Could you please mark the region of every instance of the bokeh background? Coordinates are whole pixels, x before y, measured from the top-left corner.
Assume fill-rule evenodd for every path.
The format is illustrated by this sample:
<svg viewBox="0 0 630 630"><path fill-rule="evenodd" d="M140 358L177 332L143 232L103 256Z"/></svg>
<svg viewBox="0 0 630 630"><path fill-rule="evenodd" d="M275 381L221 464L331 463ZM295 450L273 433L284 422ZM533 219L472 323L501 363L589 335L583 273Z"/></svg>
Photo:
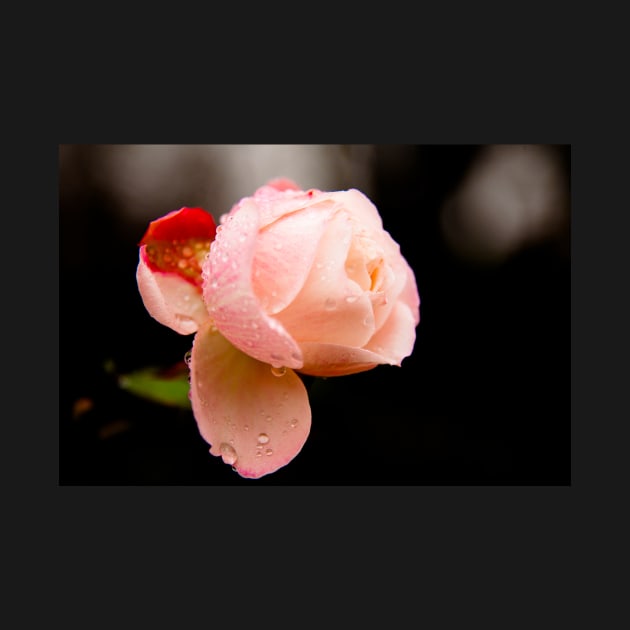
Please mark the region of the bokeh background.
<svg viewBox="0 0 630 630"><path fill-rule="evenodd" d="M59 146L60 296L60 419L59 484L68 485L567 485L571 483L570 328L570 145L84 145ZM244 480L208 451L190 410L157 404L119 387L120 376L151 366L168 367L180 362L193 342L156 323L145 310L136 286L137 245L149 222L181 206L202 206L217 219L241 198L274 176L289 176L302 187L335 190L359 188L377 205L385 225L415 272L421 298L421 315L414 352L400 367L381 366L359 375L307 380L313 416L311 434L300 454L287 467L258 480Z"/></svg>

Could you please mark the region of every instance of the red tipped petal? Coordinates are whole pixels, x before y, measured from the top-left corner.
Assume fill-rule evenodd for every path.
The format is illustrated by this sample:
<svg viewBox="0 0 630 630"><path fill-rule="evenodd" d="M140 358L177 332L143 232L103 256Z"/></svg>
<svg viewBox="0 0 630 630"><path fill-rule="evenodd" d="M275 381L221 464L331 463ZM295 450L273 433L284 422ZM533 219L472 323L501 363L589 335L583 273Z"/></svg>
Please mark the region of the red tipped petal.
<svg viewBox="0 0 630 630"><path fill-rule="evenodd" d="M234 347L207 322L199 330L194 340L190 364L191 374L191 401L194 414L201 434L211 446L210 454L221 457L243 477L258 478L273 472L289 463L300 451L310 432L311 414L307 393L299 375L287 369L282 376L275 376L270 366L251 358Z"/></svg>
<svg viewBox="0 0 630 630"><path fill-rule="evenodd" d="M216 232L216 228L213 216L201 208L190 208L184 207L178 210L173 211L158 219L151 222L139 245L145 245L152 241L159 240L168 241L193 238L213 240Z"/></svg>
<svg viewBox="0 0 630 630"><path fill-rule="evenodd" d="M142 300L150 315L160 323L171 328L180 334L185 335L194 333L202 323L208 319L208 314L200 290L176 274L163 273L151 270L145 261L143 254L143 245L136 274L138 287Z"/></svg>
<svg viewBox="0 0 630 630"><path fill-rule="evenodd" d="M181 208L151 223L140 243L145 262L152 271L174 273L193 285L202 287L201 266L215 237L216 229L213 217L201 208Z"/></svg>

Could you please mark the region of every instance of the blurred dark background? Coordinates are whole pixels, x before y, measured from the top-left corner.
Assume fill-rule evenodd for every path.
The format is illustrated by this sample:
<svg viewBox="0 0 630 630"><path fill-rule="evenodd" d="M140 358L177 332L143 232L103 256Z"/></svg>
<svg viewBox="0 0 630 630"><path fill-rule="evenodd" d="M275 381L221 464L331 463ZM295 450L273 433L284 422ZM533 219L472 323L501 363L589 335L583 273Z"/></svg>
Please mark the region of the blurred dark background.
<svg viewBox="0 0 630 630"><path fill-rule="evenodd" d="M59 152L60 288L60 485L570 485L570 145L60 145ZM288 466L258 480L244 480L209 452L190 411L156 404L119 388L117 376L152 365L166 367L181 361L193 342L156 323L145 310L136 286L137 245L150 221L181 206L202 206L217 218L273 176L291 176L301 187L328 190L359 188L377 205L385 225L415 272L421 299L421 317L414 351L401 368L382 366L358 375L325 379L306 379L313 416L311 434L302 451Z"/></svg>

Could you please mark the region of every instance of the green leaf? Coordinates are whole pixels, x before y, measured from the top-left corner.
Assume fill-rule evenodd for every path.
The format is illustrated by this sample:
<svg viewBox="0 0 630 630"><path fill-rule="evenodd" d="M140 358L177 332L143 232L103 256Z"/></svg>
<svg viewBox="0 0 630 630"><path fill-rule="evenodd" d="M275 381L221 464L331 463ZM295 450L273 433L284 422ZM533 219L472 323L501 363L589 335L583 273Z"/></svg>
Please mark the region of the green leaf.
<svg viewBox="0 0 630 630"><path fill-rule="evenodd" d="M182 367L178 364L175 368L165 370L154 367L145 368L126 374L118 376L118 383L121 388L135 395L160 404L188 409L192 408L188 397L189 389L189 372L187 366Z"/></svg>

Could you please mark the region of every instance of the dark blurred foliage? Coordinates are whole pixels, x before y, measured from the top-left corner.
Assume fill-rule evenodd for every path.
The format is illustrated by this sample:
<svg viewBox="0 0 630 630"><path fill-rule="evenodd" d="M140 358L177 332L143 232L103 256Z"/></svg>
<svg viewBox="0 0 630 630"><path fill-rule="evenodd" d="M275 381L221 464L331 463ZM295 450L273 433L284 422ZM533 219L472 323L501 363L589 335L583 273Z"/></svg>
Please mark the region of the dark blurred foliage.
<svg viewBox="0 0 630 630"><path fill-rule="evenodd" d="M180 362L193 341L160 325L147 314L136 286L137 245L148 222L126 214L116 197L94 181L94 152L89 145L74 148L72 173L60 179L60 485L558 485L570 483L570 223L567 218L555 232L518 248L499 261L476 261L457 254L445 241L440 217L445 201L458 189L483 147L450 145L401 147L375 146L371 160L370 196L380 211L384 223L415 272L422 302L415 350L401 368L385 366L357 375L325 379L305 378L313 414L311 434L300 454L287 467L258 480L243 480L218 458L210 456L190 411L163 406L138 398L118 387L116 375L152 365L167 366ZM552 147L564 173L567 199L569 195L570 146ZM153 219L181 205L202 205L202 199L186 198L176 206L156 207Z"/></svg>

